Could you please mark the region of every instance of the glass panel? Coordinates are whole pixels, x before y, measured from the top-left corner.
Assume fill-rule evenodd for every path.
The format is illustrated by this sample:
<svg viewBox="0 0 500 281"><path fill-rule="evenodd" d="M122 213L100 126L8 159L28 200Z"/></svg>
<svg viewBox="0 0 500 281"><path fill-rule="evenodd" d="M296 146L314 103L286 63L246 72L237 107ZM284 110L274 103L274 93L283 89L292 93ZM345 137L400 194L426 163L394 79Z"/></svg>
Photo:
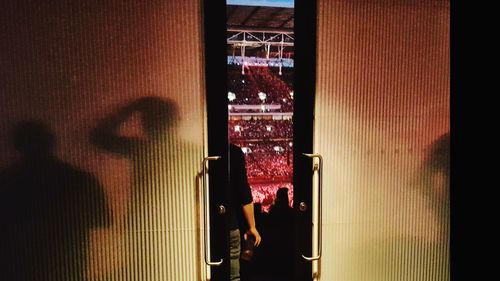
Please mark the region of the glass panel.
<svg viewBox="0 0 500 281"><path fill-rule="evenodd" d="M396 5L381 1L336 1L320 0L318 4L318 21L317 92L315 106L315 150L324 155L323 254L321 269L321 280L383 281L402 280L450 281L450 227L449 203L450 185L450 88L449 1L400 2Z"/></svg>
<svg viewBox="0 0 500 281"><path fill-rule="evenodd" d="M256 249L251 261L242 260L241 269L242 278L249 280L256 278L273 278L284 277L292 272L293 255L291 242L293 221L292 211L293 201L293 146L294 72L294 14L293 1L227 1L227 13L228 125L229 142L242 150L245 158L247 180L250 186L255 209L255 217L257 228L262 238L262 245ZM246 221L241 215L239 221L240 231L246 231Z"/></svg>
<svg viewBox="0 0 500 281"><path fill-rule="evenodd" d="M269 212L278 188L287 187L290 199L288 204L292 207L293 195L293 122L293 54L293 8L258 6L247 6L261 4L257 1L235 1L239 3L245 2L246 6L231 5L232 1L228 1L227 10L228 36L228 125L230 142L240 147L245 155L248 180L252 188L254 202L262 204L262 211ZM293 6L293 1L287 4Z"/></svg>
<svg viewBox="0 0 500 281"><path fill-rule="evenodd" d="M203 57L201 53L200 0L146 2L102 1L24 2L5 0L0 5L1 40L0 111L0 279L51 281L74 280L201 280L203 264L200 255L198 187L197 175L200 171L203 157L204 119ZM134 140L144 143L135 150L125 148Z"/></svg>

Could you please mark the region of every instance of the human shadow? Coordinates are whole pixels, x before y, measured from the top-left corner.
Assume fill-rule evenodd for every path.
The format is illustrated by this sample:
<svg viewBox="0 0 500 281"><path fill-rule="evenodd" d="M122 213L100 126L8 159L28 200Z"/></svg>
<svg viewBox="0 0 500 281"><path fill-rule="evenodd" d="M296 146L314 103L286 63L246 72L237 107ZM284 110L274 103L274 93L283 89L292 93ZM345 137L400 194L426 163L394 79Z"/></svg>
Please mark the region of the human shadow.
<svg viewBox="0 0 500 281"><path fill-rule="evenodd" d="M424 219L428 221L428 229L424 233L416 227L413 231L385 235L368 240L353 248L345 260L346 268L355 268L362 267L362 270L344 270L350 276L343 276L344 279L355 280L365 280L368 275L372 281L427 280L430 276L435 280L450 280L450 231L449 227L450 219L450 133L446 132L431 143L422 163L417 172L415 179L411 181L409 186L415 189L416 193L412 193L408 200L409 204L415 204L416 200L423 200L427 208L417 212L411 212L404 223L409 225ZM432 216L425 216L428 212Z"/></svg>
<svg viewBox="0 0 500 281"><path fill-rule="evenodd" d="M420 181L420 190L425 196L429 206L434 212L437 217L443 222L448 221L450 214L450 135L450 131L439 136L429 147L429 152L425 159L421 170L419 179Z"/></svg>
<svg viewBox="0 0 500 281"><path fill-rule="evenodd" d="M131 189L124 218L124 238L123 249L125 258L121 270L127 271L136 268L140 268L141 280L150 280L159 269L169 266L169 260L164 259L168 254L170 244L169 237L174 234L170 231L169 227L174 215L173 206L180 203L172 200L181 200L185 197L186 191L181 189L181 182L187 179L178 177L187 173L186 163L192 163L197 155L197 148L195 144L185 142L179 136L177 130L180 119L176 102L170 99L153 96L145 96L137 99L119 108L110 114L99 120L90 133L90 139L92 144L102 151L130 161ZM121 130L130 125L129 121L138 115L141 130L133 136L124 134ZM181 218L177 223L180 227L185 224L185 219Z"/></svg>
<svg viewBox="0 0 500 281"><path fill-rule="evenodd" d="M106 199L101 185L92 174L75 167L57 158L55 154L56 137L47 125L37 120L18 121L12 129L11 143L20 155L20 161L0 172L0 223L2 227L0 234L0 280L23 281L84 280L90 231L95 228L107 227L110 223Z"/></svg>

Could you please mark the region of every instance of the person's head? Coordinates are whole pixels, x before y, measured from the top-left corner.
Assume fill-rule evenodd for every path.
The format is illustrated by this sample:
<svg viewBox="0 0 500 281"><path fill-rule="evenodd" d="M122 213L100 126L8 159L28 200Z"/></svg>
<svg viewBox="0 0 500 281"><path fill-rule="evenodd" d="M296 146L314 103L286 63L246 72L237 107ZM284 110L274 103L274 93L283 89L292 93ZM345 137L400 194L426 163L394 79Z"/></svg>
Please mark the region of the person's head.
<svg viewBox="0 0 500 281"><path fill-rule="evenodd" d="M169 99L157 97L145 97L140 100L141 105L142 109L142 119L145 132L147 133L149 137L154 138L162 137L166 133L171 130L176 128L179 122L179 115L176 103Z"/></svg>
<svg viewBox="0 0 500 281"><path fill-rule="evenodd" d="M55 147L55 136L49 127L41 121L35 120L25 120L16 123L12 130L12 138L11 140L14 147L24 158L43 158L52 155Z"/></svg>
<svg viewBox="0 0 500 281"><path fill-rule="evenodd" d="M284 187L280 187L282 188L279 188L276 194L276 198L275 203L276 206L288 206L289 204L288 192L288 188Z"/></svg>

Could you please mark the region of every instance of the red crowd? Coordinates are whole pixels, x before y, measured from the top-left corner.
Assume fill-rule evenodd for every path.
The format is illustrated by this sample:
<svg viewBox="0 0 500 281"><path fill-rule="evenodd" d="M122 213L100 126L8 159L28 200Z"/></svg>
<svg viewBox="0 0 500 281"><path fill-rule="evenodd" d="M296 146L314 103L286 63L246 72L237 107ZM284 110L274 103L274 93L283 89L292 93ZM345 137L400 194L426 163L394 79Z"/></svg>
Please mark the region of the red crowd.
<svg viewBox="0 0 500 281"><path fill-rule="evenodd" d="M280 76L273 68L256 66L246 68L245 74L241 74L241 67L228 66L228 75L230 78L228 81L228 91L235 93L236 98L229 103L232 104L274 104L281 105L281 112L293 112L293 89L292 70L286 70ZM263 101L257 93L262 92L267 95Z"/></svg>
<svg viewBox="0 0 500 281"><path fill-rule="evenodd" d="M277 190L283 187L288 188L289 198L293 199L293 122L289 113L293 113L293 69L284 68L280 75L276 68L255 66L245 67L245 74L241 74L241 66L228 65L228 91L234 93L229 101L229 105L281 105L278 109L272 109L267 112L277 112L276 116L272 114L263 115L255 114L255 110L239 110L238 112L247 112L249 115L234 115L229 118L229 135L231 142L242 148L245 154L247 174L255 203L261 203L263 212L267 212L274 202ZM258 92L265 93L265 100L263 95L259 96Z"/></svg>
<svg viewBox="0 0 500 281"><path fill-rule="evenodd" d="M293 125L292 120L271 120L253 119L249 120L229 120L230 139L235 140L262 139L291 139L293 136Z"/></svg>

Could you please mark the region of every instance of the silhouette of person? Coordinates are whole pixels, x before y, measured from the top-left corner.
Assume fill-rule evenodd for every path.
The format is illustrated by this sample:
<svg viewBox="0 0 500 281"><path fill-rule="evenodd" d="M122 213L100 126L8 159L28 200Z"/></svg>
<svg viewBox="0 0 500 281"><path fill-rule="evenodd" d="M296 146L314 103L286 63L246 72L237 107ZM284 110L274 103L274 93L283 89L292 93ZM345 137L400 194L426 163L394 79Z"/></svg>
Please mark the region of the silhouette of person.
<svg viewBox="0 0 500 281"><path fill-rule="evenodd" d="M270 235L272 240L269 246L269 250L270 258L273 262L271 270L273 276L273 280L293 280L293 275L294 257L292 236L293 230L293 210L289 205L288 188L282 187L277 190L274 204L270 208L269 214L270 226Z"/></svg>
<svg viewBox="0 0 500 281"><path fill-rule="evenodd" d="M405 222L414 223L419 220L426 220L428 225L426 231L422 233L418 228L408 228L413 230L408 232L404 227L398 227L398 232L375 237L361 244L352 250L350 256L346 257L345 262L346 266L363 266L363 270L353 271L350 276L344 279L357 280L366 280L366 276L370 276L370 280L377 281L394 281L403 279L408 280L423 280L430 276L435 280L450 280L450 262L449 209L450 137L449 132L442 135L431 143L429 153L425 156L423 164L417 174L416 182L410 181L411 185L424 195L423 199L427 203L432 215L436 216L437 220L428 220L427 211L421 212L412 212ZM413 204L412 200L421 200L413 192L407 200ZM383 272L380 268L386 268Z"/></svg>
<svg viewBox="0 0 500 281"><path fill-rule="evenodd" d="M127 213L125 219L125 231L124 244L127 264L123 265L128 269L140 267L143 280L150 280L158 269L167 266L168 261L165 260L166 244L159 242L166 239L166 228L165 216L168 212L168 201L178 196L175 192L183 192L176 187L175 175L184 167L184 159L189 152L195 152L194 145L183 142L176 131L180 120L176 104L170 99L151 96L146 96L138 99L116 111L98 122L97 126L91 131L91 143L101 149L130 160L132 179L130 199L127 205ZM136 137L122 135L120 130L135 113L139 113L142 126L142 133Z"/></svg>
<svg viewBox="0 0 500 281"><path fill-rule="evenodd" d="M261 241L261 237L256 227L254 212L253 200L250 187L248 183L246 169L245 160L243 152L238 146L230 143L230 195L230 230L230 280L240 280L240 265L241 243L240 229L244 231L243 239L246 240L252 235L255 240L254 244L257 248ZM242 222L241 216L244 218Z"/></svg>
<svg viewBox="0 0 500 281"><path fill-rule="evenodd" d="M109 226L109 215L101 185L94 176L58 159L54 154L55 144L55 137L50 128L38 120L29 120L15 123L11 140L14 147L20 154L20 161L4 170L0 174L0 223L2 227L0 234L0 280L23 281L84 280L89 231L93 228Z"/></svg>
<svg viewBox="0 0 500 281"><path fill-rule="evenodd" d="M430 151L425 160L422 170L421 177L423 185L422 191L427 198L431 207L440 219L445 220L449 217L450 201L449 179L450 173L450 132L447 132L435 140L430 147Z"/></svg>

